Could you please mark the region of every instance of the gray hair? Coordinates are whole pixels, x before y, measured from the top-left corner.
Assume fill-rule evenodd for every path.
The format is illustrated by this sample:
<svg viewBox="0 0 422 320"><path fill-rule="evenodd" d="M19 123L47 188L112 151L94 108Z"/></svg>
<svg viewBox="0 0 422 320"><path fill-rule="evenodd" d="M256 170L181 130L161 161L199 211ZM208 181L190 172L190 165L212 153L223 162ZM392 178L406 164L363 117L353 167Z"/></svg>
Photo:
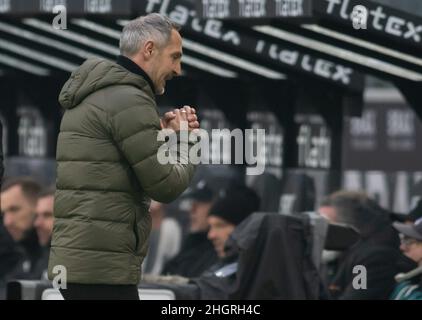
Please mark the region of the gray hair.
<svg viewBox="0 0 422 320"><path fill-rule="evenodd" d="M164 46L169 42L172 30L180 31L180 26L172 21L166 16L156 13L152 13L148 15L142 16L129 22L124 28L120 40L120 51L122 55L130 57L134 55L138 52L142 45L149 41L153 41L160 47Z"/></svg>
<svg viewBox="0 0 422 320"><path fill-rule="evenodd" d="M355 227L360 231L367 229L382 216L388 217L387 211L378 205L376 201L363 192L355 191L348 191L342 190L331 194L320 203L320 207L327 206L336 208L337 222L349 224Z"/></svg>

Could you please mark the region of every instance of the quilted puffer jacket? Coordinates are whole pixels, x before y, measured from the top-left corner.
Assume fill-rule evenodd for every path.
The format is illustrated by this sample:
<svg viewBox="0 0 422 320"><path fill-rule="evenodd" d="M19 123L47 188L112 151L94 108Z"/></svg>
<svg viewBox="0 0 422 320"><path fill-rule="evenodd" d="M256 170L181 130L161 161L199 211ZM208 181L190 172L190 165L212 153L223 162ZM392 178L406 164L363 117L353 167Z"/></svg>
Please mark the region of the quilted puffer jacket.
<svg viewBox="0 0 422 320"><path fill-rule="evenodd" d="M149 210L150 199L166 203L175 199L187 188L194 174L194 167L191 163L160 164L157 158L157 152L163 142L157 142L157 136L161 128L153 91L144 77L129 71L120 65L110 61L99 59L89 59L73 73L62 89L59 100L65 111L61 124L57 150L57 174L54 215L55 219L49 261L49 276L51 280L60 272L54 266L61 265L66 268L67 282L85 284L138 284L141 274L141 264L146 253L151 225Z"/></svg>

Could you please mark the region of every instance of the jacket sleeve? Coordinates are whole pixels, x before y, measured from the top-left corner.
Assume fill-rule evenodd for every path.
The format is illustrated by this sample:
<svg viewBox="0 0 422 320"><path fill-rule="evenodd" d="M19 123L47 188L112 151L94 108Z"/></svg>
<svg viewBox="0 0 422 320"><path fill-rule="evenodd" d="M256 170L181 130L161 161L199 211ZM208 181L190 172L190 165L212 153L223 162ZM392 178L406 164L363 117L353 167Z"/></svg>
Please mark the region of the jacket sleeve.
<svg viewBox="0 0 422 320"><path fill-rule="evenodd" d="M157 138L161 129L160 124L160 120L156 108L155 103L147 97L140 97L135 105L121 108L118 113L110 116L111 129L114 140L133 170L142 188L149 197L159 202L166 203L173 201L188 187L193 177L194 171L194 165L188 161L188 152L193 144L189 144L188 148L178 148L178 150L182 150L175 159L175 162L164 164L160 163L157 155L160 148L164 142L160 142ZM180 145L179 137L176 144Z"/></svg>

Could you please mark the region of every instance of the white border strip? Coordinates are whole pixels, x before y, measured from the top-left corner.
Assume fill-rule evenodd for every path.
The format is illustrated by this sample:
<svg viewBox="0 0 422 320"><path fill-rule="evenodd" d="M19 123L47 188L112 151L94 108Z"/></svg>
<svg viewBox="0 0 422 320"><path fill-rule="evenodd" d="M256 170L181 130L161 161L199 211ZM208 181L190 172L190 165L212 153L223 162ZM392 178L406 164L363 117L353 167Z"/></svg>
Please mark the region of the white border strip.
<svg viewBox="0 0 422 320"><path fill-rule="evenodd" d="M24 24L31 26L58 36L69 40L74 41L89 47L100 50L115 56L119 55L119 49L114 46L108 44L88 37L84 36L72 31L68 30L59 30L55 29L49 24L43 21L38 20L33 18L23 19Z"/></svg>
<svg viewBox="0 0 422 320"><path fill-rule="evenodd" d="M422 74L396 66L389 63L372 58L331 45L286 31L269 26L255 26L253 29L264 34L284 40L289 42L334 56L351 62L360 64L363 66L367 67L399 77L414 81L422 81Z"/></svg>
<svg viewBox="0 0 422 320"><path fill-rule="evenodd" d="M0 21L0 30L19 37L38 43L72 54L85 59L92 57L102 57L95 54L78 48L74 46L66 44L62 42L45 37L37 34L30 31L19 28Z"/></svg>
<svg viewBox="0 0 422 320"><path fill-rule="evenodd" d="M0 62L13 68L22 70L26 72L40 76L48 76L50 73L48 69L42 68L18 59L14 57L1 53L0 54Z"/></svg>
<svg viewBox="0 0 422 320"><path fill-rule="evenodd" d="M311 31L339 40L371 50L395 58L420 66L422 66L422 59L416 57L408 54L404 53L376 44L363 40L335 31L316 25L302 25L302 27Z"/></svg>
<svg viewBox="0 0 422 320"><path fill-rule="evenodd" d="M78 66L75 64L70 63L66 61L44 53L35 50L29 49L25 47L0 38L0 48L4 49L11 52L27 57L27 58L36 60L48 65L61 69L65 71L71 72L77 68Z"/></svg>

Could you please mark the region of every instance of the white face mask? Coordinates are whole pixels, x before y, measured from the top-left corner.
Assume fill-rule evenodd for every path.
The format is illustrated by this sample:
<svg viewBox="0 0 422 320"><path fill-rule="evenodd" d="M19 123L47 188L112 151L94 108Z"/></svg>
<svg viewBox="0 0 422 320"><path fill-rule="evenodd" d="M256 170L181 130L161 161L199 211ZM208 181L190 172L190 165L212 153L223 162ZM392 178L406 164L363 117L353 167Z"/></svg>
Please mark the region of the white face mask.
<svg viewBox="0 0 422 320"><path fill-rule="evenodd" d="M325 264L335 261L341 255L341 251L325 250L323 250L322 255L322 263Z"/></svg>

